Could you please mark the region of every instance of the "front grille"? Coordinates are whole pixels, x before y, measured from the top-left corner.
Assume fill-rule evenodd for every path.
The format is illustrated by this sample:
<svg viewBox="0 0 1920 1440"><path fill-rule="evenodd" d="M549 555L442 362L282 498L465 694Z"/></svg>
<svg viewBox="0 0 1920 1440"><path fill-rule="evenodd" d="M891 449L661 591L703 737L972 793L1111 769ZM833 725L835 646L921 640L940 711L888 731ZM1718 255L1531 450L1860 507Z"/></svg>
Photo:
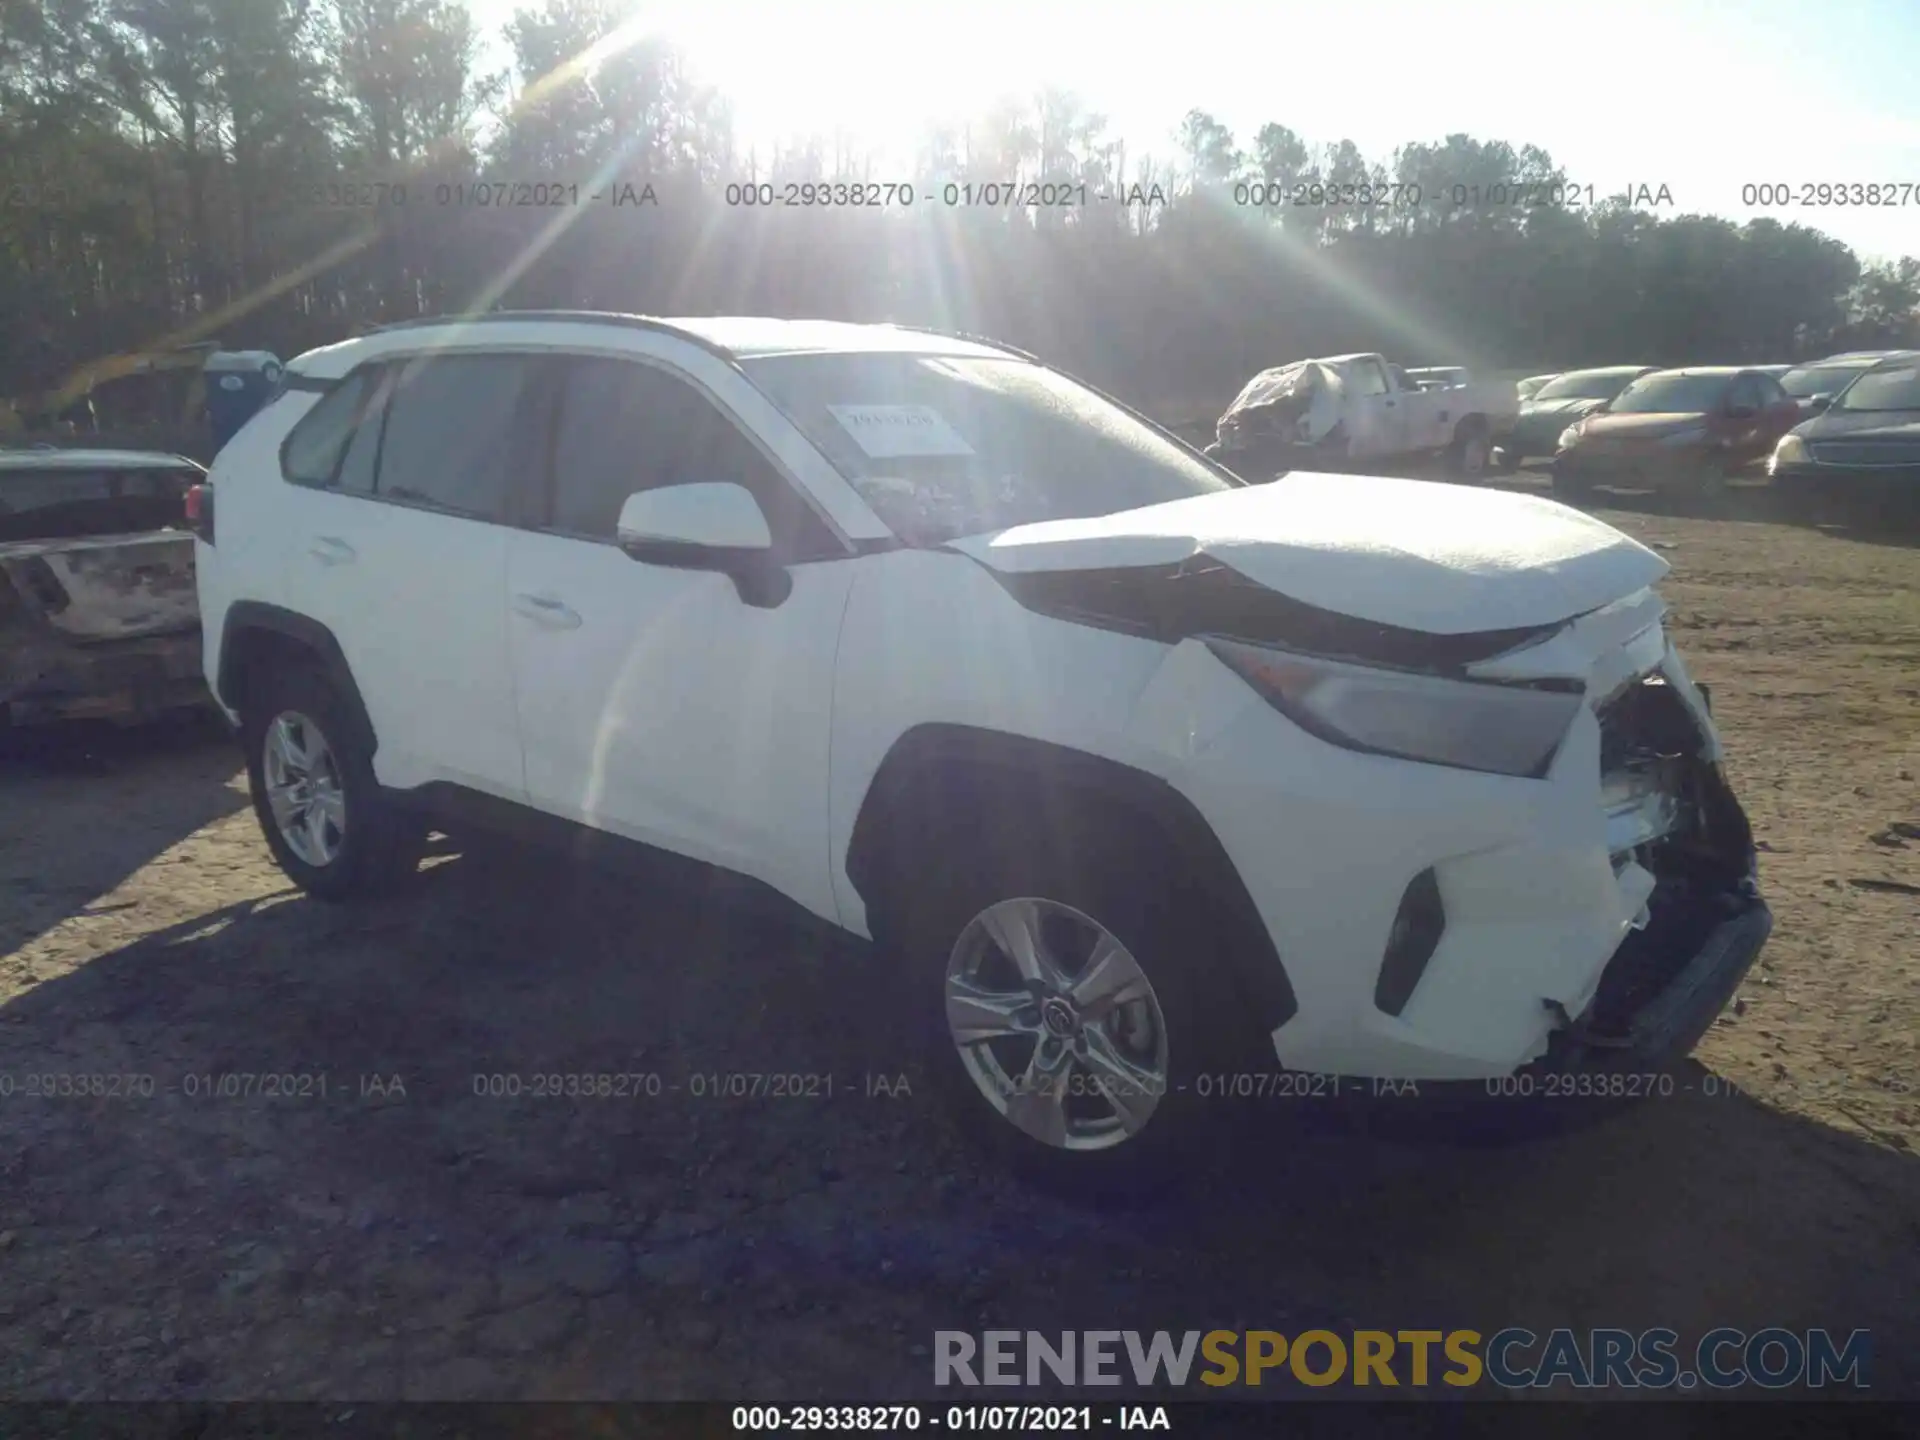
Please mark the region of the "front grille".
<svg viewBox="0 0 1920 1440"><path fill-rule="evenodd" d="M1920 444L1908 441L1840 441L1816 442L1809 445L1809 452L1815 463L1840 466L1867 467L1883 466L1894 467L1920 467Z"/></svg>

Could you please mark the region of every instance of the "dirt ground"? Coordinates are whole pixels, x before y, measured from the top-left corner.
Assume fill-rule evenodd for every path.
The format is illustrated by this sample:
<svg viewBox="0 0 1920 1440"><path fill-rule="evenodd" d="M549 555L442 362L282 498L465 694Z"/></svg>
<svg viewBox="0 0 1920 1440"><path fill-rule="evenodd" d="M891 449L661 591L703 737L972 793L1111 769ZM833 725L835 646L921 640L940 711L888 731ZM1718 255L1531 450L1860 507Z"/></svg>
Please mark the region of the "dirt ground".
<svg viewBox="0 0 1920 1440"><path fill-rule="evenodd" d="M292 894L260 841L231 744L190 727L12 742L0 772L0 1393L21 1399L500 1398L953 1399L933 1389L929 1347L936 1329L1190 1328L1671 1326L1690 1340L1713 1326L1870 1329L1876 1395L1920 1397L1920 538L1770 522L1764 493L1739 493L1712 519L1618 497L1601 513L1666 553L1674 627L1723 724L1735 778L1760 836L1776 935L1739 999L1714 1028L1675 1094L1572 1134L1477 1150L1294 1124L1277 1107L1241 1118L1189 1197L1135 1213L1097 1214L1021 1190L958 1149L862 994L861 954L649 884L507 853L437 856L416 895L365 910L328 908ZM476 1093L475 1076L646 1075L627 1098L538 1099ZM717 1098L726 1073L832 1075L831 1098ZM122 1076L120 1096L61 1096L58 1076Z"/></svg>

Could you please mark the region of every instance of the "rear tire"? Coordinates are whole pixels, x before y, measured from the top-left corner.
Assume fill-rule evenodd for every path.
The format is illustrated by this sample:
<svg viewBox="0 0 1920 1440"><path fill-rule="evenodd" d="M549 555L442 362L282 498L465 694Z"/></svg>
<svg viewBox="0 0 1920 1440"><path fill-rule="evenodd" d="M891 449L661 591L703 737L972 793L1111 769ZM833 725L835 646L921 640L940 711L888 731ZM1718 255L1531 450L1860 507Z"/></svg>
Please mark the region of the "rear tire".
<svg viewBox="0 0 1920 1440"><path fill-rule="evenodd" d="M1187 1180L1216 1130L1202 1073L1250 1054L1251 1036L1236 1033L1244 1012L1216 976L1209 922L1156 848L1121 838L1121 828L1082 823L1053 833L1051 843L1026 835L993 833L925 871L888 929L903 1001L922 1040L930 1077L962 1134L988 1155L1039 1187L1075 1198L1125 1202L1147 1199ZM1105 959L1104 974L1128 976L1127 1003L1102 1011L1098 987L1083 984ZM984 1014L1004 1017L1005 1029L963 1044L960 1026L979 1025ZM1021 934L1040 937L1034 961L1020 962Z"/></svg>
<svg viewBox="0 0 1920 1440"><path fill-rule="evenodd" d="M1454 478L1466 481L1479 481L1488 473L1492 446L1485 422L1477 417L1471 417L1460 424L1447 454L1447 470Z"/></svg>
<svg viewBox="0 0 1920 1440"><path fill-rule="evenodd" d="M358 713L320 673L302 668L275 668L250 685L243 708L241 730L254 809L268 845L283 872L308 895L333 903L391 894L417 873L428 829L423 819L400 806L379 786L371 767L372 752Z"/></svg>

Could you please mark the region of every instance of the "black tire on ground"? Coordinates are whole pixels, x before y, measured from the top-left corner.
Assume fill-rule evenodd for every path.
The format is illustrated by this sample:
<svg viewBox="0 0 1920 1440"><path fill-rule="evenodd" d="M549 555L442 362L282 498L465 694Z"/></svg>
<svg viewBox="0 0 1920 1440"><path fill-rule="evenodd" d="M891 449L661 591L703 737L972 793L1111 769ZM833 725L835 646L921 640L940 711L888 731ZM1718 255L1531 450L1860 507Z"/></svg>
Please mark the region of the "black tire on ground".
<svg viewBox="0 0 1920 1440"><path fill-rule="evenodd" d="M1551 483L1553 493L1563 500L1571 502L1586 500L1592 496L1594 489L1591 480L1562 463L1556 463L1552 468Z"/></svg>
<svg viewBox="0 0 1920 1440"><path fill-rule="evenodd" d="M1454 438L1446 453L1446 466L1448 473L1456 478L1469 481L1483 478L1488 471L1491 452L1490 436L1485 420L1477 416L1470 416L1463 420L1457 428Z"/></svg>
<svg viewBox="0 0 1920 1440"><path fill-rule="evenodd" d="M399 805L377 784L358 714L325 677L312 669L276 668L250 682L242 714L241 730L254 809L265 839L281 869L305 892L320 900L339 902L377 897L396 890L417 873L427 834L425 820ZM310 864L293 851L272 815L266 791L264 747L269 728L277 717L291 712L305 717L320 733L333 757L345 803L338 852L325 864Z"/></svg>
<svg viewBox="0 0 1920 1440"><path fill-rule="evenodd" d="M959 1130L981 1150L1037 1187L1074 1198L1121 1204L1146 1200L1184 1182L1222 1130L1222 1102L1199 1077L1223 1068L1274 1070L1270 1045L1263 1064L1251 1062L1262 1041L1219 974L1218 946L1207 943L1208 912L1157 847L1125 837L1128 827L1082 823L1054 832L1051 844L1032 835L998 833L923 871L915 893L900 896L893 923L885 926L886 962L900 968L889 984L906 1006L932 1082ZM1001 901L1035 897L1069 907L1092 919L1124 944L1150 982L1164 1020L1167 1066L1162 1089L1144 1125L1108 1149L1069 1150L1035 1138L1006 1117L964 1065L947 1019L947 972L957 944L975 917ZM1015 1038L1002 1042L1016 1053L1009 1075L1037 1043ZM1107 1102L1087 1093L1081 1079L1078 1103L1104 1108Z"/></svg>
<svg viewBox="0 0 1920 1440"><path fill-rule="evenodd" d="M1741 469L1738 463L1723 455L1710 454L1704 457L1690 479L1688 487L1689 493L1698 500L1716 502L1725 498L1729 479Z"/></svg>

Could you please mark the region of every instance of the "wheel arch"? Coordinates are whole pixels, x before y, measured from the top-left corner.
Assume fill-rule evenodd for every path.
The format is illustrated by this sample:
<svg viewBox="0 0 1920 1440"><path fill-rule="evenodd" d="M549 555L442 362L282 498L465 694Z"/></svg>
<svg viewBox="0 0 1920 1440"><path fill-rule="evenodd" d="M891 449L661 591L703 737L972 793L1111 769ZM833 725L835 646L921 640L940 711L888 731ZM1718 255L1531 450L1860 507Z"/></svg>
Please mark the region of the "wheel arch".
<svg viewBox="0 0 1920 1440"><path fill-rule="evenodd" d="M1470 435L1478 433L1492 436L1492 423L1489 415L1484 412L1469 412L1459 418L1454 427L1453 435L1454 441L1458 443Z"/></svg>
<svg viewBox="0 0 1920 1440"><path fill-rule="evenodd" d="M934 723L915 726L897 739L876 770L856 813L846 856L846 877L865 904L877 939L887 925L890 894L913 881L912 837L925 833L929 816L943 814L975 833L1010 825L1059 833L1077 818L1117 815L1144 826L1147 834L1167 849L1201 890L1237 997L1268 1033L1294 1015L1298 1005L1280 957L1247 889L1215 833L1191 800L1162 778L1121 762L1046 741L968 726Z"/></svg>
<svg viewBox="0 0 1920 1440"><path fill-rule="evenodd" d="M363 699L341 646L330 628L313 618L285 608L259 601L237 601L228 608L222 630L215 689L218 700L234 712L243 711L249 687L270 667L283 664L308 666L321 673L343 698L370 756L378 743Z"/></svg>

